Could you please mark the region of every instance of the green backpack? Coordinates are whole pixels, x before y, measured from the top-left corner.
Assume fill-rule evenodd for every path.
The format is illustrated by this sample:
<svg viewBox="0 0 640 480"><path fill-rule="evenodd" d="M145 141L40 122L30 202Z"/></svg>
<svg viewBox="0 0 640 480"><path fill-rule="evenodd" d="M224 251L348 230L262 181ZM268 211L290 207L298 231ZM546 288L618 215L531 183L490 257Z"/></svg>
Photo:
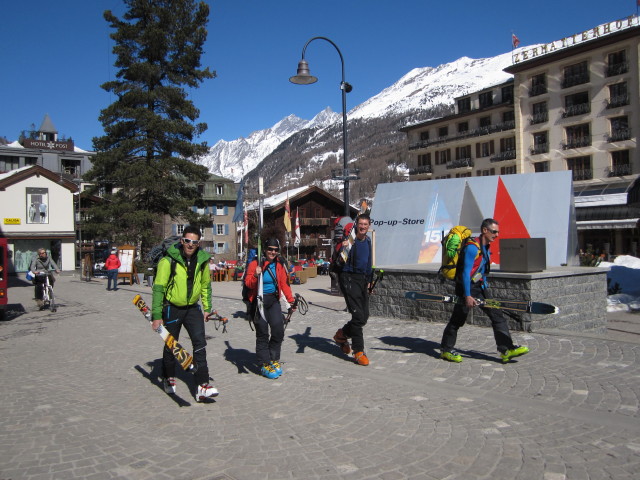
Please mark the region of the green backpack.
<svg viewBox="0 0 640 480"><path fill-rule="evenodd" d="M455 280L459 264L463 262L460 253L468 243L472 243L478 247L480 254L480 245L475 239L471 238L472 232L467 226L459 225L452 228L442 240L442 265L437 273L450 280Z"/></svg>

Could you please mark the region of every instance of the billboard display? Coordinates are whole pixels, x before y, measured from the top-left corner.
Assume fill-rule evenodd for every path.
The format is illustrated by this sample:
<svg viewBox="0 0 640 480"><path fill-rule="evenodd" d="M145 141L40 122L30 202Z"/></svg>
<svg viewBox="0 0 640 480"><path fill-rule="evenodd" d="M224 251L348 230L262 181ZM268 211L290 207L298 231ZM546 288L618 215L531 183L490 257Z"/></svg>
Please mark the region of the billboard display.
<svg viewBox="0 0 640 480"><path fill-rule="evenodd" d="M546 238L546 266L574 265L577 246L577 238L573 198L572 175L570 171L527 174L476 177L384 184L378 185L374 204L371 212L372 226L376 233L376 266L403 265L441 262L441 239L455 225L466 225L477 235L483 218L493 218L500 223L500 236L492 246L492 261L499 264L499 238Z"/></svg>

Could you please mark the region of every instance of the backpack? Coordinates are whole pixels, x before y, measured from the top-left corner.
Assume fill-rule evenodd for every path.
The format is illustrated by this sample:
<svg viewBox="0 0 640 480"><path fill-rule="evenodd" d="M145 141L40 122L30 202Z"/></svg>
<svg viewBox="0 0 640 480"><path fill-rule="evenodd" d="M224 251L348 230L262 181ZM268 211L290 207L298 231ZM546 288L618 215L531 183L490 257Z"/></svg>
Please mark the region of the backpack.
<svg viewBox="0 0 640 480"><path fill-rule="evenodd" d="M162 258L166 256L168 249L173 245L180 242L181 236L171 236L164 239L161 244L155 246L147 253L146 258L147 262L152 265L154 278L157 276L157 267L159 262ZM172 265L172 272L175 272L175 267L176 266Z"/></svg>
<svg viewBox="0 0 640 480"><path fill-rule="evenodd" d="M336 227L336 232L335 238L340 240L336 244L332 254L329 270L331 272L329 273L340 274L345 264L345 260L341 254L343 250L342 242L350 235L352 230L354 226L353 222L347 224L340 230Z"/></svg>
<svg viewBox="0 0 640 480"><path fill-rule="evenodd" d="M446 236L443 237L442 244L442 264L438 272L442 276L446 279L455 280L458 272L458 268L462 269L462 264L464 256L460 254L469 243L476 245L481 253L480 246L476 239L471 238L472 232L467 226L459 225L450 229Z"/></svg>

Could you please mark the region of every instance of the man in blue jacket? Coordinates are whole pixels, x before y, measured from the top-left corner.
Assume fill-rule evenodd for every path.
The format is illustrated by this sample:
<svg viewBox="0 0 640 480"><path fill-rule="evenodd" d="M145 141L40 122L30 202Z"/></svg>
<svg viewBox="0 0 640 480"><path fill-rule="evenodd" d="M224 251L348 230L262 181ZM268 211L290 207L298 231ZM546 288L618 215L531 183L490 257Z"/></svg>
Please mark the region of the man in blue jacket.
<svg viewBox="0 0 640 480"><path fill-rule="evenodd" d="M475 239L470 239L460 253L463 258L462 268L458 267L456 277L456 295L463 299L465 303L457 303L443 334L441 345L441 358L448 361L458 363L462 361L462 356L453 349L456 343L458 329L465 324L470 309L479 306L491 321L497 348L500 353L502 361L506 364L512 358L528 353L529 349L525 346L514 345L507 322L500 310L484 307L475 299L491 298L486 277L490 269L490 244L499 236L499 226L496 220L488 218L482 221L480 236Z"/></svg>
<svg viewBox="0 0 640 480"><path fill-rule="evenodd" d="M344 297L351 318L334 336L334 340L341 348L344 354L349 354L353 350L354 361L359 365L365 366L369 365L369 360L364 351L364 344L363 329L369 319L369 297L368 288L372 280L373 273L372 264L372 243L367 234L370 224L370 218L368 214L361 214L356 219L355 225L356 231L355 240L349 251L347 260L339 275L339 285ZM343 247L347 247L350 242L346 238L343 242ZM351 338L352 345L348 344Z"/></svg>

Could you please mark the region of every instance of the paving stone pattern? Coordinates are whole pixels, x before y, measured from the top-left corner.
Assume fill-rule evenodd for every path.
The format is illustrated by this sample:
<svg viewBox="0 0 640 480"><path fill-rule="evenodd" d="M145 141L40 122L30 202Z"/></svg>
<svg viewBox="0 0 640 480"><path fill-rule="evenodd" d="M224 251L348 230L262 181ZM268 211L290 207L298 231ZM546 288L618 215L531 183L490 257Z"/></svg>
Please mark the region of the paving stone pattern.
<svg viewBox="0 0 640 480"><path fill-rule="evenodd" d="M180 372L176 396L165 395L159 382L162 343L130 301L138 292L150 303L150 287L121 285L117 292L106 292L106 280L81 281L77 276L60 276L55 288L60 304L58 313L36 311L32 285L15 281L10 291L8 319L0 324L0 367L3 373L0 394L0 479L112 479L233 480L266 479L532 479L636 479L640 471L639 344L568 332L550 334L513 332L517 342L531 347L531 353L505 365L499 361L491 329L470 325L460 330L458 347L465 360L457 365L438 359L443 324L372 316L364 334L371 366L356 366L332 341L333 334L348 318L341 298L329 295L329 277L318 277L293 288L310 302L307 316L295 313L287 330L282 357L284 373L277 381L262 378L254 361L255 335L239 314L244 311L239 282L214 283L214 304L221 314L232 317L227 334L207 324L209 368L221 396L206 405L194 402L192 375ZM186 332L180 342L191 351Z"/></svg>

